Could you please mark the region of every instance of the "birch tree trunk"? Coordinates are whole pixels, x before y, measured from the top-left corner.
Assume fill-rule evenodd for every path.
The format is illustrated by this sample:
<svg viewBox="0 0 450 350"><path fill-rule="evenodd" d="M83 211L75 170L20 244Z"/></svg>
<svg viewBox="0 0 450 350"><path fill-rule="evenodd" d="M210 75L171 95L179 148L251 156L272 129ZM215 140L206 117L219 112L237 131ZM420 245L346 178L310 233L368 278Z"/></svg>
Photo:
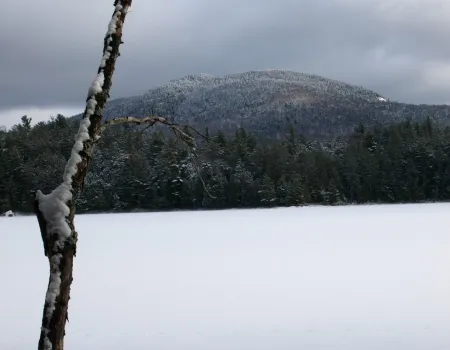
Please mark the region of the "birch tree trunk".
<svg viewBox="0 0 450 350"><path fill-rule="evenodd" d="M75 206L83 186L86 174L91 161L95 143L101 131L101 122L103 110L109 95L116 60L119 55L119 48L122 43L122 29L126 15L133 0L115 0L114 5L114 12L110 21L104 41L103 53L97 76L89 89L85 109L70 157L63 174L63 182L49 194L45 195L40 191L35 192L34 205L42 237L45 255L49 260L50 274L43 312L41 331L38 346L38 350L63 350L64 346L65 326L68 319L68 307L73 268L73 260L76 254L77 234L74 224Z"/></svg>

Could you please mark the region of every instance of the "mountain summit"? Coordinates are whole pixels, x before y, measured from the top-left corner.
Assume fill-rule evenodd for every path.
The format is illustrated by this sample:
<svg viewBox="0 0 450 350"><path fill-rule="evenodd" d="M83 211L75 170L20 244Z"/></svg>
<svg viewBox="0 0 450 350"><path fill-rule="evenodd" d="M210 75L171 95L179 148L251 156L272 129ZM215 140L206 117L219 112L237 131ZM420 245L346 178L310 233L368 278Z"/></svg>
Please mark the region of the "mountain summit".
<svg viewBox="0 0 450 350"><path fill-rule="evenodd" d="M167 116L179 123L192 125L202 130L206 127L213 132L221 129L224 133L232 132L241 126L258 135L272 138L286 133L292 125L297 132L313 137L321 138L346 134L352 131L356 125L363 123L367 125L397 121L408 118L415 120L431 117L439 121L449 120L450 106L411 105L393 102L373 91L320 76L281 70L267 70L265 71L254 71L217 77L206 74L189 75L169 82L142 95L116 99L109 102L104 111L104 119L125 116L134 116L141 117L149 115Z"/></svg>

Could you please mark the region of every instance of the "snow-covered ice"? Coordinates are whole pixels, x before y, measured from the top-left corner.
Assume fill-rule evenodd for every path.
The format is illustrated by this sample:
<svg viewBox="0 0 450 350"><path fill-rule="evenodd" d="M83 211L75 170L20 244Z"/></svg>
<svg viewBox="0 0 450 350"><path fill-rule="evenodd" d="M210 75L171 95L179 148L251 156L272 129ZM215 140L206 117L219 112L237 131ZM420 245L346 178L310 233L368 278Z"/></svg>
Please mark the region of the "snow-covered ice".
<svg viewBox="0 0 450 350"><path fill-rule="evenodd" d="M201 350L255 349L260 350L450 350L450 204L429 204L425 205L291 208L264 210L83 215L75 217L79 239L66 340L66 350L120 349ZM18 216L13 218L0 217L0 274L2 281L0 292L0 349L21 350L36 348L48 278L48 262L44 256L37 220L33 217Z"/></svg>

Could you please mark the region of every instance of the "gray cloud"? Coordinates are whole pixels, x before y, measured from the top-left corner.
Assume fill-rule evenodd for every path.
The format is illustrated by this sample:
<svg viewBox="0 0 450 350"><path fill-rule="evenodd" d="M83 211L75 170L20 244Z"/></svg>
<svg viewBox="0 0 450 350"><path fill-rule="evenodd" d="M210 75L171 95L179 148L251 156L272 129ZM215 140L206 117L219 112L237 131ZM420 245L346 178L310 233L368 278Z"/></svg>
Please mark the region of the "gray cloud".
<svg viewBox="0 0 450 350"><path fill-rule="evenodd" d="M112 97L127 96L141 93L157 85L187 74L203 72L218 75L255 69L282 68L317 74L370 88L394 100L417 103L450 103L450 47L447 42L450 37L450 24L446 17L450 10L450 4L444 0L326 0L320 1L298 0L236 0L220 1L198 0L167 0L163 2L135 1L124 31L124 42L113 84ZM24 0L17 0L2 6L7 15L0 23L0 109L9 109L18 107L78 106L83 102L100 60L103 36L112 11L112 0L81 0L76 3Z"/></svg>

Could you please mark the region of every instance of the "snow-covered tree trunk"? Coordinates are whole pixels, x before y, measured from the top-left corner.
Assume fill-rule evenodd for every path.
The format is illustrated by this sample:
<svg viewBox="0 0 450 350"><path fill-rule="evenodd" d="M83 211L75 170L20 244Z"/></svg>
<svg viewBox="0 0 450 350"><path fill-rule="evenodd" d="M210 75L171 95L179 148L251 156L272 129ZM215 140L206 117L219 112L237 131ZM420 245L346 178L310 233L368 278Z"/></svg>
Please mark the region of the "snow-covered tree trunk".
<svg viewBox="0 0 450 350"><path fill-rule="evenodd" d="M43 313L41 331L38 347L39 350L62 350L64 346L65 326L68 319L68 304L70 297L70 288L72 281L73 259L76 254L77 234L74 227L75 205L83 186L88 167L91 161L95 143L101 131L101 122L103 110L109 95L116 60L119 55L119 48L122 43L122 31L124 20L133 0L116 0L114 4L115 8L105 36L103 53L97 76L89 89L83 118L80 125L71 154L64 171L62 183L49 194L45 195L40 191L36 191L34 204L43 241L45 254L48 258L50 266L50 275Z"/></svg>

